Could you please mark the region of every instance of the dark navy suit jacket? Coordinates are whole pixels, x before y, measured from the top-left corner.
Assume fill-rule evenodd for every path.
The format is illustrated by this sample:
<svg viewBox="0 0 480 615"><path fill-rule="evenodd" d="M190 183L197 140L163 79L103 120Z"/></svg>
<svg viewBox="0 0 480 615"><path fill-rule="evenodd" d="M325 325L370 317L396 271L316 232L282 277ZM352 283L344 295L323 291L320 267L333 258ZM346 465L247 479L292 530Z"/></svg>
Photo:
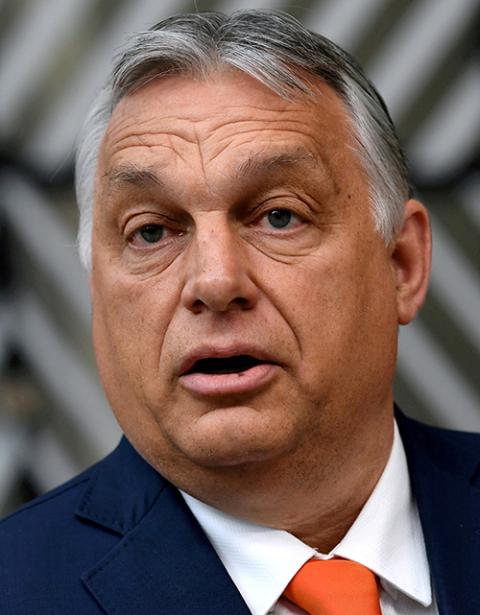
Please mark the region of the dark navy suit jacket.
<svg viewBox="0 0 480 615"><path fill-rule="evenodd" d="M69 482L23 508L0 523L0 615L6 615L188 615L247 615L249 611L201 529L176 490L137 454L125 438L117 449L102 461ZM442 430L421 425L399 414L397 418L407 456L412 483L423 527L431 573L441 615L480 615L480 436Z"/></svg>

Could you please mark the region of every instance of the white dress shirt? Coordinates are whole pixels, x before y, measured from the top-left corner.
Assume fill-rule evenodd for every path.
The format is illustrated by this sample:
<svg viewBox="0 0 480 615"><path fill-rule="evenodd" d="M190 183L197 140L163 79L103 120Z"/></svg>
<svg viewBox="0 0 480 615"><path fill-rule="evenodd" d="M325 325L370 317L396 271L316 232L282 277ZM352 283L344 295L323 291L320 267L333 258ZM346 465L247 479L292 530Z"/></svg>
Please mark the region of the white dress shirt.
<svg viewBox="0 0 480 615"><path fill-rule="evenodd" d="M337 556L355 561L369 568L379 577L382 615L439 615L432 590L423 536L416 506L412 497L405 453L396 424L391 454L380 480L355 521L339 544L329 554L321 554L287 532L253 524L226 514L199 501L185 493L181 492L188 506L204 530L225 567L253 615L299 615L305 612L281 597L284 589L302 565L311 558L328 559Z"/></svg>

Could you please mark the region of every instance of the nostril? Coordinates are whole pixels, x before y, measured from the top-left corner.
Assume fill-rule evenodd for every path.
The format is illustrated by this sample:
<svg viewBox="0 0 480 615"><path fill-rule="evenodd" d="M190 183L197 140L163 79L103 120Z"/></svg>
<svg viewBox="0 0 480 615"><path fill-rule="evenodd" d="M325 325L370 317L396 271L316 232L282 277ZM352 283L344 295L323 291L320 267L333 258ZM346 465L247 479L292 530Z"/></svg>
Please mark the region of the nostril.
<svg viewBox="0 0 480 615"><path fill-rule="evenodd" d="M237 297L233 302L243 309L249 309L251 306L251 301L248 299L244 297Z"/></svg>
<svg viewBox="0 0 480 615"><path fill-rule="evenodd" d="M230 301L226 309L230 311L236 309L241 310L245 310L249 309L253 306L253 302L249 299L245 297L237 297Z"/></svg>
<svg viewBox="0 0 480 615"><path fill-rule="evenodd" d="M205 305L203 301L199 299L197 299L191 304L190 309L191 311L196 314L201 313L206 306Z"/></svg>
<svg viewBox="0 0 480 615"><path fill-rule="evenodd" d="M215 300L211 299L208 301L198 298L191 303L190 308L193 313L201 313L205 308L220 312L224 312L236 310L248 310L253 306L253 302L247 298L243 297L236 297L228 302L213 301Z"/></svg>

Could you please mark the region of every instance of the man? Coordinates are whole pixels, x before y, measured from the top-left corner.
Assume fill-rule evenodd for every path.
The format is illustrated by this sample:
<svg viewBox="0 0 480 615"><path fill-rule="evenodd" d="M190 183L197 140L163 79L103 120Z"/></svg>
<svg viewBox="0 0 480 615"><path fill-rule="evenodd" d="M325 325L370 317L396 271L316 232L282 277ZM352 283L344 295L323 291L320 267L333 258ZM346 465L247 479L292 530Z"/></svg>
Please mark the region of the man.
<svg viewBox="0 0 480 615"><path fill-rule="evenodd" d="M278 13L247 11L228 17L215 12L170 18L130 41L91 111L80 142L77 167L81 258L90 271L95 352L106 395L126 436L114 453L70 482L24 508L1 524L1 614L282 614L307 613L472 615L480 613L480 594L477 588L479 498L474 476L478 467L477 437L428 428L394 413L392 393L398 326L410 323L424 300L430 264L430 231L426 210L410 193L405 162L384 103L350 57L330 42L306 30L291 17Z"/></svg>

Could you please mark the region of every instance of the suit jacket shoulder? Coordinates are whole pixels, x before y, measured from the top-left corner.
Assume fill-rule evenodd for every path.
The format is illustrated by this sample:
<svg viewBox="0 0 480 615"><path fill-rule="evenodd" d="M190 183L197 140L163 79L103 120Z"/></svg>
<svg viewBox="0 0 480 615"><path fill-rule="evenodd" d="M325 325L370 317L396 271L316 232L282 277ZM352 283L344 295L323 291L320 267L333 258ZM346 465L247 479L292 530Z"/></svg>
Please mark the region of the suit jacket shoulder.
<svg viewBox="0 0 480 615"><path fill-rule="evenodd" d="M433 583L441 615L476 615L480 613L480 591L478 584L478 573L480 563L480 435L471 433L453 431L424 425L406 417L397 409L397 420L405 449L414 496L416 500L422 525Z"/></svg>
<svg viewBox="0 0 480 615"><path fill-rule="evenodd" d="M35 500L0 522L0 614L5 615L67 615L131 614L194 615L247 615L249 611L202 530L177 491L140 457L124 437L117 449L103 460L66 484Z"/></svg>
<svg viewBox="0 0 480 615"><path fill-rule="evenodd" d="M99 613L92 597L86 595L80 577L80 571L94 564L100 553L105 553L119 538L112 533L97 531L91 526L76 522L74 515L90 481L98 469L96 465L59 487L29 503L0 522L0 613L59 613ZM85 605L86 600L91 600L93 612ZM75 578L71 576L76 567L79 571Z"/></svg>

